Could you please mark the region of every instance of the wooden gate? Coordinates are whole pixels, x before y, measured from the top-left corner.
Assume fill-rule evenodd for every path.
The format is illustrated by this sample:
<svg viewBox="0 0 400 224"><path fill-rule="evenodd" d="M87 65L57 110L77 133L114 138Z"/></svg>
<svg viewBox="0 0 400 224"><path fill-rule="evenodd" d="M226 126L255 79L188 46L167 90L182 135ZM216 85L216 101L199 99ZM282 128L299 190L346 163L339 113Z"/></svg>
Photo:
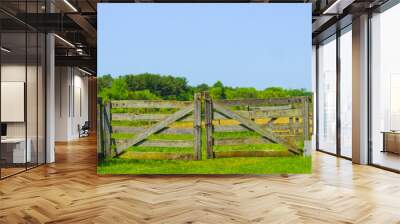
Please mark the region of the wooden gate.
<svg viewBox="0 0 400 224"><path fill-rule="evenodd" d="M310 97L271 98L265 99L216 100L212 100L208 93L205 93L205 116L206 138L206 146L207 158L230 157L250 157L273 156L286 156L292 154L302 154L302 145L297 143L309 139L310 133L310 122L312 117L310 113ZM239 146L238 150L220 151L213 150L215 146L230 145L253 144L276 143L285 146L287 150L270 150L266 149L258 150L242 150ZM214 139L215 133L235 132L236 131L250 131L257 134L250 137ZM288 123L279 123L279 119L287 119Z"/></svg>
<svg viewBox="0 0 400 224"><path fill-rule="evenodd" d="M112 101L112 108L127 112L128 113L112 113L112 119L118 121L125 121L138 124L134 126L123 126L113 125L113 133L130 133L135 135L127 139L117 139L115 151L117 156L123 154L129 158L142 159L176 159L191 160L189 159L201 160L201 99L200 94L196 94L193 101L165 101L161 100L153 101L134 100L118 101ZM130 148L135 146L160 147L172 147L176 148L185 147L193 147L193 153L162 152L158 151L154 152L143 152L129 151ZM153 135L162 133L173 134L193 134L193 140L147 139ZM172 111L174 112L171 114L158 113L160 109ZM183 121L185 125L172 125L178 121ZM141 113L147 109L154 113ZM158 110L155 114L155 109Z"/></svg>
<svg viewBox="0 0 400 224"><path fill-rule="evenodd" d="M295 154L302 154L301 142L309 139L311 132L311 97L301 97L229 100L212 100L208 92L194 94L194 101L141 100L120 100L101 105L100 126L105 129L99 131L103 150L113 144L112 149L106 150L105 157L117 156L135 159L169 159L202 160L202 145L205 145L204 149L208 159L223 157L253 157L276 156L287 156ZM110 138L111 135L127 135L127 138L119 139ZM157 138L163 135L175 135L175 138ZM141 150L145 147L158 149L154 151ZM270 145L275 147L279 146L279 150L268 148ZM179 149L176 151L163 150L169 148ZM178 138L182 135L189 136L191 138ZM205 129L205 135L202 139L202 129ZM233 136L236 132L243 136ZM229 150L223 150L223 146L227 146ZM202 106L204 101L204 110Z"/></svg>

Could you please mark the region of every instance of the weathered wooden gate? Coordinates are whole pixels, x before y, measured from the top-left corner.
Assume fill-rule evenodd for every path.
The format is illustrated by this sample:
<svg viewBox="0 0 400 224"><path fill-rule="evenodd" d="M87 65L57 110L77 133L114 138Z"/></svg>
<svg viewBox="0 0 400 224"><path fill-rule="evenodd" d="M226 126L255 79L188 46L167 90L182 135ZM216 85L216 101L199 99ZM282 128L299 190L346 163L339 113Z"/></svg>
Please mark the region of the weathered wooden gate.
<svg viewBox="0 0 400 224"><path fill-rule="evenodd" d="M308 140L311 132L310 125L312 115L311 110L311 97L270 98L266 99L215 100L213 100L207 92L196 93L193 101L142 100L118 100L104 105L104 113L100 113L100 119L107 120L100 122L105 131L100 131L102 142L106 143L106 147L113 144L113 149L105 156L119 156L123 154L136 159L165 159L202 160L202 129L205 128L205 150L208 159L223 157L251 157L274 156L285 156L302 153L302 147L297 143L304 140ZM276 143L284 146L287 150L270 150L266 149L258 150L231 150L223 151L214 149L220 146L242 146L255 145L265 143ZM185 148L192 147L194 151L182 153L158 151L150 152L135 151L129 149L136 146ZM244 132L242 131L253 132L258 136L253 135L242 138L231 138L215 139L214 135L219 133L234 132ZM148 138L158 134L190 134L194 136L191 140L161 139ZM104 136L111 136L111 133L128 133L132 135L128 138L115 140ZM153 112L156 110L169 110L169 114ZM134 125L125 126L119 123L127 122ZM116 122L111 127L112 121ZM204 101L204 110L202 106Z"/></svg>
<svg viewBox="0 0 400 224"><path fill-rule="evenodd" d="M207 158L226 157L250 157L273 156L286 156L290 154L302 154L302 147L296 142L301 141L308 140L310 135L310 123L312 115L310 113L311 97L305 97L276 98L260 99L219 100L213 100L206 92L204 97L205 107L206 146ZM264 142L276 143L285 146L288 150L241 150L218 151L213 150L215 145L254 144L264 143ZM224 139L215 140L213 136L215 132L247 131L246 130L254 131L261 137ZM278 119L285 119L289 120L288 124L277 124ZM286 137L282 132L286 132Z"/></svg>
<svg viewBox="0 0 400 224"><path fill-rule="evenodd" d="M138 152L130 151L126 152L130 158L141 159L190 159L201 160L201 99L200 94L196 94L193 101L162 101L164 100L154 101L131 100L123 101L112 101L112 108L126 109L128 111L131 109L152 109L156 108L161 109L172 109L177 110L171 114L158 114L116 113L112 113L112 120L125 121L149 121L144 125L130 127L118 126L113 126L113 133L131 133L136 135L132 138L120 140L116 140L116 155L120 155L127 149L133 146L170 147L193 147L193 153L154 152ZM193 134L193 141L183 140L149 140L148 137L157 133ZM174 122L181 121L191 124L190 126L171 126Z"/></svg>

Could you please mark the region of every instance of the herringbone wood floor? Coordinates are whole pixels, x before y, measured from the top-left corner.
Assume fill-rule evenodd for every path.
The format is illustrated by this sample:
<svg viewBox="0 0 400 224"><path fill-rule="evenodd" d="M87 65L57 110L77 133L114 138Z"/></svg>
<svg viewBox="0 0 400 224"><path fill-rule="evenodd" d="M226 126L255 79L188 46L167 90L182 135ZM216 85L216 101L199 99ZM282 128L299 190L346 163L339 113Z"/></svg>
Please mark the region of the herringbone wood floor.
<svg viewBox="0 0 400 224"><path fill-rule="evenodd" d="M81 141L57 145L57 163L43 166L19 175L0 181L0 223L173 223L375 223L400 223L400 175L381 170L373 167L353 165L348 161L317 152L313 158L314 171L313 175L211 176L97 176L96 171L96 146L94 138L87 138Z"/></svg>

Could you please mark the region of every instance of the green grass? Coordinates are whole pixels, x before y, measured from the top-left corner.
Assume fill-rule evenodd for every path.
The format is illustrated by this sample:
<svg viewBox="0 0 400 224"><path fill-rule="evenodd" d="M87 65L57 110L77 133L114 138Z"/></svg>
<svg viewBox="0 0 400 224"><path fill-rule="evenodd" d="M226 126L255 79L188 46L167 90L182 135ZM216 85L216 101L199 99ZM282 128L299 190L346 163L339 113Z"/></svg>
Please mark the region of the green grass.
<svg viewBox="0 0 400 224"><path fill-rule="evenodd" d="M140 160L125 158L113 158L100 161L97 168L99 174L277 174L286 173L290 174L307 173L311 173L311 157L294 156L284 157L243 157L206 159L205 140L205 133L203 130L202 143L203 141L202 152L203 160L199 161L171 160ZM266 143L264 144L252 144L228 146L214 146L214 151L254 150L287 150L284 146L278 144ZM181 148L175 147L161 147L139 146L129 147L127 151L144 152L189 153L193 153L193 147L188 147ZM238 138L260 136L254 132L244 131L239 132L226 132L214 133L215 139L232 138ZM156 134L149 137L149 139L156 140L193 140L193 135L187 134ZM128 138L133 137L133 134L125 133L114 133L113 138Z"/></svg>
<svg viewBox="0 0 400 224"><path fill-rule="evenodd" d="M178 109L179 108L112 108L111 111L113 113L127 113L144 114L171 114L175 113Z"/></svg>
<svg viewBox="0 0 400 224"><path fill-rule="evenodd" d="M145 152L174 152L178 153L183 152L193 152L193 148L191 147L162 147L144 146L133 146L129 148L125 151Z"/></svg>
<svg viewBox="0 0 400 224"><path fill-rule="evenodd" d="M213 137L216 139L234 138L240 138L253 137L257 137L261 136L261 135L255 132L251 131L239 131L235 132L214 132Z"/></svg>
<svg viewBox="0 0 400 224"><path fill-rule="evenodd" d="M235 158L223 158L210 160L194 161L172 160L139 160L115 158L106 160L99 163L97 170L99 174L278 174L285 173L290 174L311 173L311 157L292 156L290 157L267 157Z"/></svg>
<svg viewBox="0 0 400 224"><path fill-rule="evenodd" d="M222 145L214 146L214 151L233 151L237 150L244 151L251 151L268 150L272 150L276 151L287 150L286 147L283 146L279 144L267 143L263 144L252 144L232 145Z"/></svg>

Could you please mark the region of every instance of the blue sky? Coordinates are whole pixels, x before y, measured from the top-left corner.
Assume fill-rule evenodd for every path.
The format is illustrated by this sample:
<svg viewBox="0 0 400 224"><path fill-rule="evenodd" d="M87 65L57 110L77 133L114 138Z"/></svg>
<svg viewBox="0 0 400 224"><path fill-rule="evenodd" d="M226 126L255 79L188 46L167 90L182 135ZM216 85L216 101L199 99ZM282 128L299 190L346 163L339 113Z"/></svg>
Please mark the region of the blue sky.
<svg viewBox="0 0 400 224"><path fill-rule="evenodd" d="M105 4L98 4L98 75L110 74L114 76L127 74L152 73L186 77L190 85L195 85L203 83L212 84L219 80L226 85L233 86L254 87L258 89L262 89L273 86L281 86L287 88L311 88L311 4L160 4Z"/></svg>

